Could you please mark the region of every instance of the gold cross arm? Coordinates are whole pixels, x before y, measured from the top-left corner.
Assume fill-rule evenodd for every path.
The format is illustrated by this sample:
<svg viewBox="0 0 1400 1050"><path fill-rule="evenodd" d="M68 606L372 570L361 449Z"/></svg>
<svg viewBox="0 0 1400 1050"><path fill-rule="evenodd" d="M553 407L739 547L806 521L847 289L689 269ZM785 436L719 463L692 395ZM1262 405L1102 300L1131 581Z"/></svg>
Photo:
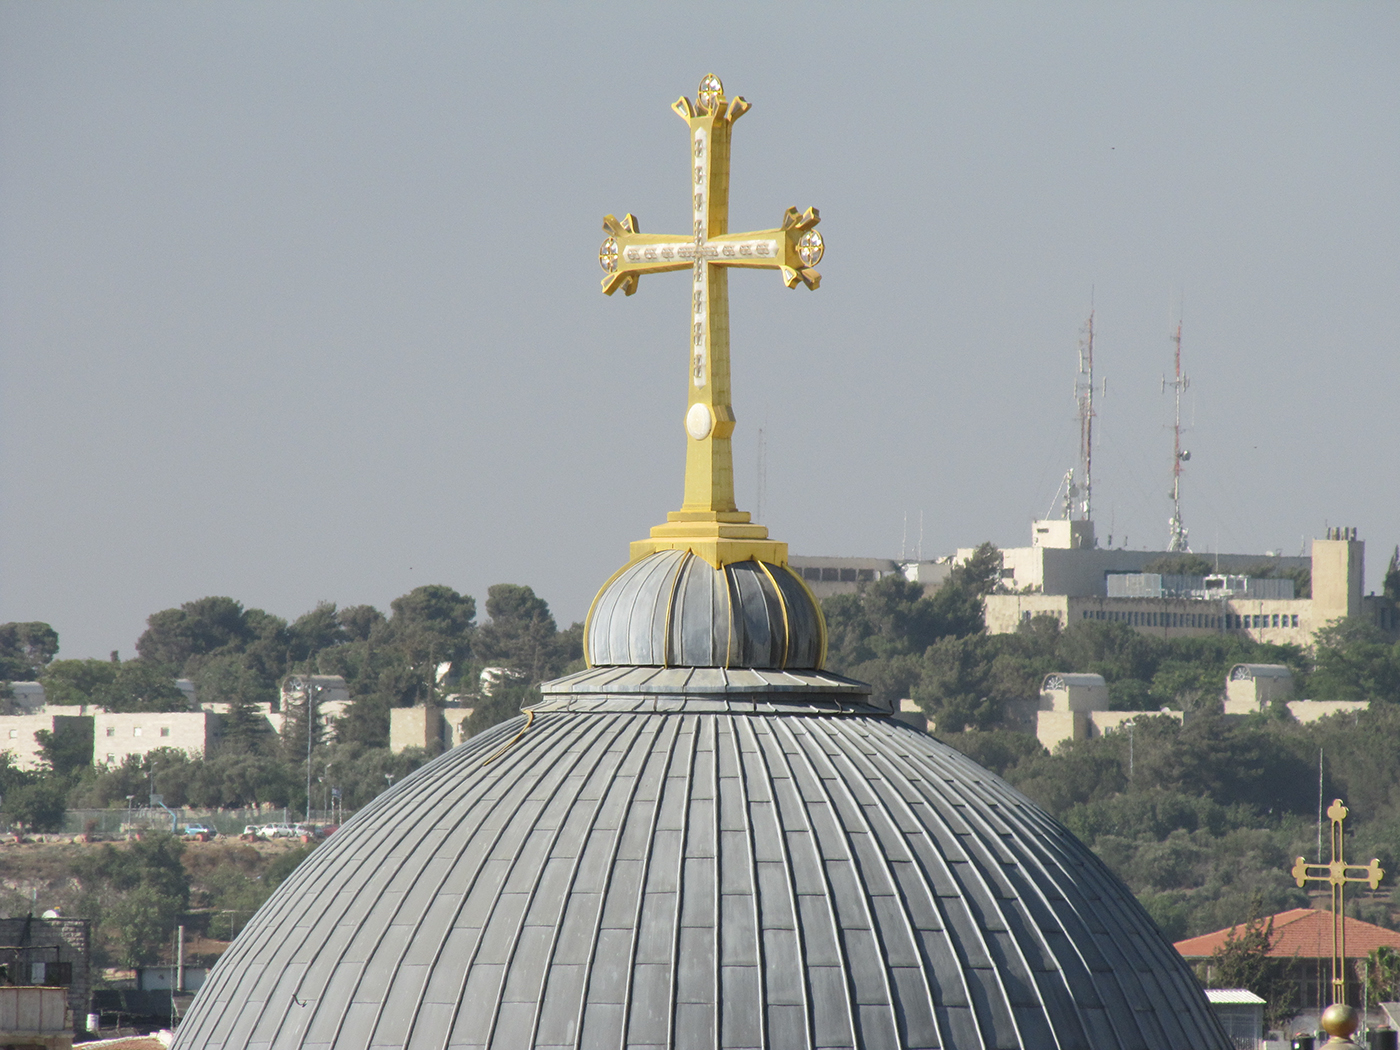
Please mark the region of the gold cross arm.
<svg viewBox="0 0 1400 1050"><path fill-rule="evenodd" d="M1339 886L1344 883L1367 883L1372 890L1377 889L1384 875L1377 858L1373 858L1367 865L1347 864L1339 860L1335 860L1328 864L1310 864L1301 856L1295 860L1291 873L1297 885L1301 888L1309 881L1324 882Z"/></svg>
<svg viewBox="0 0 1400 1050"><path fill-rule="evenodd" d="M629 213L619 220L611 214L604 217L603 228L608 235L600 249L599 258L606 275L602 280L602 291L609 296L621 288L626 296L636 293L640 275L690 269L699 261L722 267L742 267L779 270L786 286L793 289L799 282L814 290L820 285L821 274L814 268L825 250L820 234L814 229L821 219L816 208L810 208L804 213L789 207L779 228L753 232L715 234L697 245L696 238L641 233L636 217Z"/></svg>

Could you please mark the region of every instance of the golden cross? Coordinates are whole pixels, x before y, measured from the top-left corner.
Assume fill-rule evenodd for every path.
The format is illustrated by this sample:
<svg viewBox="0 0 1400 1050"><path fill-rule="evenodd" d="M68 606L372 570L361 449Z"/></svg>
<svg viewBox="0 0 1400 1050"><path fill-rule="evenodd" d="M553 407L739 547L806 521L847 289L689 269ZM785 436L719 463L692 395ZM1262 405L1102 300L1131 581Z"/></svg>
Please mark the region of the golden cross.
<svg viewBox="0 0 1400 1050"><path fill-rule="evenodd" d="M1349 812L1341 800L1336 798L1326 812L1331 821L1331 863L1311 865L1301 856L1295 860L1291 873L1300 889L1309 881L1330 882L1333 935L1333 1003L1345 1004L1345 916L1343 902L1344 887L1348 883L1367 883L1373 890L1377 888L1384 873L1375 857L1366 865L1347 865L1344 859L1344 835L1343 822Z"/></svg>
<svg viewBox="0 0 1400 1050"><path fill-rule="evenodd" d="M650 540L632 544L633 559L661 549L690 549L716 567L754 557L786 564L786 545L767 540L767 528L751 523L748 512L738 512L734 497L731 437L735 424L730 387L727 273L729 267L777 269L789 289L801 283L814 290L821 281L815 267L824 251L815 207L801 213L789 207L779 228L747 233L728 233L728 198L732 124L751 107L741 96L726 100L720 79L712 74L702 79L694 104L684 96L671 107L689 124L692 165L692 232L688 235L643 235L634 215L604 217L605 237L598 257L605 272L601 289L609 296L620 288L629 296L636 291L640 275L688 269L692 273L688 406L684 423L688 435L684 501L680 511L669 513L667 524L653 528Z"/></svg>

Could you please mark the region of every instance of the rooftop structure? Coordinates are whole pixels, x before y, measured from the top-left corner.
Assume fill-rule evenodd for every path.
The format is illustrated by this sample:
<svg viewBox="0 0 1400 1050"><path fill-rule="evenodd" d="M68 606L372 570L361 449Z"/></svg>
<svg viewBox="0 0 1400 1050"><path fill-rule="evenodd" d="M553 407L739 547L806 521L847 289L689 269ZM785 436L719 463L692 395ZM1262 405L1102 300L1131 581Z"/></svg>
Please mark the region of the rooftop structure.
<svg viewBox="0 0 1400 1050"><path fill-rule="evenodd" d="M707 75L696 98L675 103L688 128L694 237L641 236L634 218L606 220L605 291L635 291L639 274L678 268L692 272L685 500L601 589L585 625L586 670L544 685L540 704L426 764L358 813L286 880L223 956L176 1034L174 1048L624 1048L728 1048L1229 1047L1228 1039L1190 973L1127 889L1068 831L998 778L871 701L869 687L825 671L821 610L779 543L732 506L726 267L778 267L787 285L817 286L816 212L790 209L780 230L726 234L730 128L750 106Z"/></svg>

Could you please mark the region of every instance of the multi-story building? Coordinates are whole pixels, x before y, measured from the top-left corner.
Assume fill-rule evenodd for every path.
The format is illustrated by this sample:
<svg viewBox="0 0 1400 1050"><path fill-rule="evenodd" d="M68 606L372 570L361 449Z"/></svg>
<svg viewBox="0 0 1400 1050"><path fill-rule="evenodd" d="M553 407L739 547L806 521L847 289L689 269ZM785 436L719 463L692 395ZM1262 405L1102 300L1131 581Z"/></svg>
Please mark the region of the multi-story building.
<svg viewBox="0 0 1400 1050"><path fill-rule="evenodd" d="M1036 546L1003 551L1003 583L1014 592L988 595L985 605L988 632L1010 633L1037 615L1053 615L1064 625L1083 620L1118 622L1159 637L1201 636L1235 631L1264 643L1309 645L1317 631L1345 617L1362 617L1391 634L1400 634L1400 620L1391 601L1363 594L1364 544L1353 529L1331 529L1325 539L1314 539L1310 559L1235 555L1210 555L1220 572L1206 577L1175 577L1144 573L1141 569L1165 552L1105 550L1084 545L1093 535L1090 521L1037 522ZM1295 597L1291 579L1245 574L1265 560L1274 572L1310 566L1312 597ZM1042 536L1041 526L1057 526Z"/></svg>
<svg viewBox="0 0 1400 1050"><path fill-rule="evenodd" d="M161 748L179 749L192 757L203 756L217 740L220 715L212 711L115 713L98 710L88 716L93 720L94 744L94 765L120 765L131 755L141 756Z"/></svg>

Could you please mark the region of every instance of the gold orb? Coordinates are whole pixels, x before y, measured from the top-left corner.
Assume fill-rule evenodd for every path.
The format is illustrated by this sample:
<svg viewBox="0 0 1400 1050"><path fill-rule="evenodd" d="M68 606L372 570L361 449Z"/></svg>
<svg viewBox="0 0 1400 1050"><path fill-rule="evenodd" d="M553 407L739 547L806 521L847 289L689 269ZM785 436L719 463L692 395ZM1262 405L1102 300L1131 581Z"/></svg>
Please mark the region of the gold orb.
<svg viewBox="0 0 1400 1050"><path fill-rule="evenodd" d="M707 74L700 83L697 95L697 101L701 109L709 113L715 113L724 100L723 85L719 78L713 74Z"/></svg>
<svg viewBox="0 0 1400 1050"><path fill-rule="evenodd" d="M1347 1005L1334 1003L1322 1012L1319 1025L1333 1038L1348 1039L1359 1027L1361 1018L1358 1010Z"/></svg>
<svg viewBox="0 0 1400 1050"><path fill-rule="evenodd" d="M618 251L616 241L613 237L608 237L603 242L599 254L600 265L604 271L611 274L616 272L618 268Z"/></svg>

